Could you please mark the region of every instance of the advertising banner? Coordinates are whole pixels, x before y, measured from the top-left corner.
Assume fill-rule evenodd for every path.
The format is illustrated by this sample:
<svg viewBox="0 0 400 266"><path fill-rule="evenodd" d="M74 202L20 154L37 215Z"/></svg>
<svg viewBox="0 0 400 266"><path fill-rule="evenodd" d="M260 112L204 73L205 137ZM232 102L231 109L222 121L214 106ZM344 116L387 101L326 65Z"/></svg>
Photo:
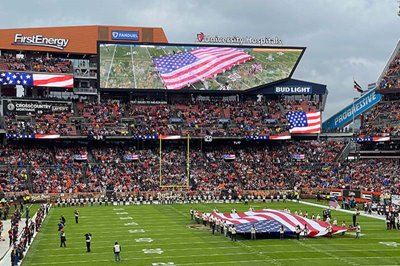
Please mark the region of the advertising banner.
<svg viewBox="0 0 400 266"><path fill-rule="evenodd" d="M6 115L12 114L21 115L26 115L30 113L33 114L47 113L62 112L71 112L72 103L64 101L43 101L29 100L7 99L3 99L3 114Z"/></svg>
<svg viewBox="0 0 400 266"><path fill-rule="evenodd" d="M378 103L381 99L381 94L376 93L374 90L369 91L351 104L324 122L323 122L322 126L324 130L340 128L348 124L355 118Z"/></svg>
<svg viewBox="0 0 400 266"><path fill-rule="evenodd" d="M123 40L134 41L138 41L139 39L139 32L137 31L129 31L113 30L111 36L112 36L112 40Z"/></svg>

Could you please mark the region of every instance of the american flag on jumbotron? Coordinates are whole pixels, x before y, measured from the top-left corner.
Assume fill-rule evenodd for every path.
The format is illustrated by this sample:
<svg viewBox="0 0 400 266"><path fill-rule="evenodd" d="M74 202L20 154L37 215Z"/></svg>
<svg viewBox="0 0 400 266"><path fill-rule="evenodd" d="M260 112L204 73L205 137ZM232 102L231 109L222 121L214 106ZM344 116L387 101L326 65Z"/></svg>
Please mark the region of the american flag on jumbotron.
<svg viewBox="0 0 400 266"><path fill-rule="evenodd" d="M73 88L73 75L57 74L33 74L29 73L9 72L0 72L0 84L5 85L14 85L33 86L52 87Z"/></svg>
<svg viewBox="0 0 400 266"><path fill-rule="evenodd" d="M279 210L269 209L265 209L257 211L251 211L240 213L230 214L216 213L214 212L210 215L225 222L228 224L233 224L237 230L238 233L250 233L252 225L255 225L257 233L278 233L281 226L283 226L286 234L294 234L296 230L296 226L299 225L302 231L307 224L308 234L306 235L310 237L319 236L323 236L328 234L328 223L326 222L312 220L304 217ZM349 230L345 227L332 225L332 234L336 234Z"/></svg>
<svg viewBox="0 0 400 266"><path fill-rule="evenodd" d="M153 63L159 72L164 84L167 89L180 89L200 81L205 80L232 68L233 66L238 65L254 58L242 50L228 47L223 48L219 47L195 48L188 52L180 52L175 54L153 59Z"/></svg>
<svg viewBox="0 0 400 266"><path fill-rule="evenodd" d="M299 134L316 133L320 133L321 131L321 116L320 112L311 112L297 111L295 112L288 112L287 117L288 122L289 130L290 133Z"/></svg>

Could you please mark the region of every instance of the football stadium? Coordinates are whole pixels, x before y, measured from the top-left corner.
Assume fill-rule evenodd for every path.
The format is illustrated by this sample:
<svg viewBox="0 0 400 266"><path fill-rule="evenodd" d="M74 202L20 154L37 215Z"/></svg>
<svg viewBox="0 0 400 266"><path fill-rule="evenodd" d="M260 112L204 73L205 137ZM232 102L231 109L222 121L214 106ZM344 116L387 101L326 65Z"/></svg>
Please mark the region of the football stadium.
<svg viewBox="0 0 400 266"><path fill-rule="evenodd" d="M292 78L309 48L300 46L205 43L202 32L194 43L170 43L161 27L144 27L93 25L56 27L0 29L0 233L1 265L147 265L400 265L400 169L399 165L400 153L400 42L392 44L394 49L376 81L363 88L355 81L352 85L359 96L329 118L325 114L329 91L326 84Z"/></svg>

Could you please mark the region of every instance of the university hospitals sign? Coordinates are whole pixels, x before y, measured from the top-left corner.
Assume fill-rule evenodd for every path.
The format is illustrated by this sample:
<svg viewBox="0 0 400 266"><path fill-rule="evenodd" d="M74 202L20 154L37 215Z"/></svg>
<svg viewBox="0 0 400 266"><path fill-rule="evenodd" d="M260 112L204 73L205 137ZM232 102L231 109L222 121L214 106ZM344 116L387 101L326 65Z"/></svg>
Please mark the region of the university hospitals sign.
<svg viewBox="0 0 400 266"><path fill-rule="evenodd" d="M211 35L207 35L202 32L201 32L197 34L196 42L200 43L215 44L223 44L246 45L261 45L259 46L267 45L283 45L283 43L281 39L277 37L264 37L260 38L245 36L247 37L233 36L227 36Z"/></svg>
<svg viewBox="0 0 400 266"><path fill-rule="evenodd" d="M15 45L36 46L48 47L57 49L62 50L67 47L68 43L69 43L69 39L58 38L46 37L42 35L38 35L26 36L22 35L24 34L16 33L14 37L14 42L10 44Z"/></svg>

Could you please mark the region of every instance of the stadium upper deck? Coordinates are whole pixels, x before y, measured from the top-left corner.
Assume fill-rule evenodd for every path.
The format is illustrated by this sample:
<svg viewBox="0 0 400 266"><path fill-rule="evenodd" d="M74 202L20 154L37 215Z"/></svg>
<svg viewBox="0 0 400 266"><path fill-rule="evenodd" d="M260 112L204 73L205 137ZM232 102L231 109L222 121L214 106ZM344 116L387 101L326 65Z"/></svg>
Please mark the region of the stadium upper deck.
<svg viewBox="0 0 400 266"><path fill-rule="evenodd" d="M0 29L0 86L2 86L2 96L16 96L15 86L20 85L28 88L25 94L36 97L43 95L43 87L46 91L57 90L73 89L75 94L81 93L96 93L97 83L97 41L142 42L155 42L166 43L167 39L162 28L132 27L124 26L92 25L90 26L76 26L8 29Z"/></svg>

